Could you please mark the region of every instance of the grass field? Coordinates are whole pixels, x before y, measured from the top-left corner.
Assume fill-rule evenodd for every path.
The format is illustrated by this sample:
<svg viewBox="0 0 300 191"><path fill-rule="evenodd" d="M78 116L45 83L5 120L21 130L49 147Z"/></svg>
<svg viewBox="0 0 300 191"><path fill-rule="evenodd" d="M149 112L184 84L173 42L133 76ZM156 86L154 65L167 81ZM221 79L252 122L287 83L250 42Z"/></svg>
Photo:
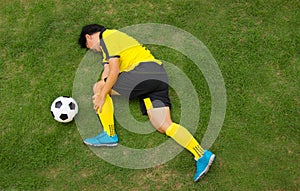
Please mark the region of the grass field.
<svg viewBox="0 0 300 191"><path fill-rule="evenodd" d="M114 1L90 0L86 1L72 0L61 1L55 0L44 1L32 0L25 1L9 0L1 0L0 5L0 32L1 36L0 65L0 104L1 108L0 119L1 138L0 145L0 190L107 190L111 191L126 190L260 190L286 191L300 190L300 62L299 57L300 21L300 4L299 0L210 1L206 0L196 1L175 0L171 1ZM217 159L206 177L196 184L192 180L195 168L192 155L188 151L183 151L171 161L153 168L138 170L122 168L111 164L99 158L84 144L74 122L67 124L60 124L53 120L50 111L50 103L59 95L72 95L73 82L77 68L86 52L76 44L82 26L90 23L98 23L108 27L117 29L140 23L161 23L175 26L192 34L206 45L216 60L224 78L227 95L226 117L221 131L215 143L210 149L217 155ZM199 96L199 102L201 107L200 120L195 136L200 141L209 121L211 107L210 94L204 78L184 56L174 50L155 46L149 46L156 57L173 63L186 73L194 85ZM121 143L133 146L145 145L145 141L153 142L167 140L166 136L156 133L144 136L139 134L137 138L117 124ZM171 90L171 99L176 107L181 106ZM175 108L172 113L177 121L181 111ZM138 110L137 103L132 103L131 110ZM136 119L146 120L137 114Z"/></svg>

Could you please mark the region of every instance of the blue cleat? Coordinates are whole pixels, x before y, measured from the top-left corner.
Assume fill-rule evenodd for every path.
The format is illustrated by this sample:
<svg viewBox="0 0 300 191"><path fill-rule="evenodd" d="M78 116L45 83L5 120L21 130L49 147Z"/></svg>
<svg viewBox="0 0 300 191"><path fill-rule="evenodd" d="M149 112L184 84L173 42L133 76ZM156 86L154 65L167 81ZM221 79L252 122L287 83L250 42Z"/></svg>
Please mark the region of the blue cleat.
<svg viewBox="0 0 300 191"><path fill-rule="evenodd" d="M215 155L211 152L207 150L205 150L204 153L204 155L196 161L196 172L194 176L194 180L195 182L199 180L200 178L204 177L207 172L208 172L210 167L214 161L215 159Z"/></svg>
<svg viewBox="0 0 300 191"><path fill-rule="evenodd" d="M85 139L84 142L87 145L93 146L97 147L104 146L110 147L117 146L118 142L118 138L117 134L113 136L110 136L104 131L98 135L94 137Z"/></svg>

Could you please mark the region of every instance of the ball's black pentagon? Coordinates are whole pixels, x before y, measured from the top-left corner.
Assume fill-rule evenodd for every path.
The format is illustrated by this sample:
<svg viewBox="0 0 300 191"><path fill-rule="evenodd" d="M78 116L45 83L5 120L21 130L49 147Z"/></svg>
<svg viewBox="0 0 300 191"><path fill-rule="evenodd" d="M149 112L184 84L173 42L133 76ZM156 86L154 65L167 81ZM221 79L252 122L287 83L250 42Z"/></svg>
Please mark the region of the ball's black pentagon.
<svg viewBox="0 0 300 191"><path fill-rule="evenodd" d="M55 108L60 108L62 106L62 102L61 101L57 101L55 104Z"/></svg>
<svg viewBox="0 0 300 191"><path fill-rule="evenodd" d="M69 103L69 107L71 110L75 110L76 106L73 102L71 102Z"/></svg>
<svg viewBox="0 0 300 191"><path fill-rule="evenodd" d="M68 115L66 114L61 114L60 117L60 119L64 120L68 119Z"/></svg>

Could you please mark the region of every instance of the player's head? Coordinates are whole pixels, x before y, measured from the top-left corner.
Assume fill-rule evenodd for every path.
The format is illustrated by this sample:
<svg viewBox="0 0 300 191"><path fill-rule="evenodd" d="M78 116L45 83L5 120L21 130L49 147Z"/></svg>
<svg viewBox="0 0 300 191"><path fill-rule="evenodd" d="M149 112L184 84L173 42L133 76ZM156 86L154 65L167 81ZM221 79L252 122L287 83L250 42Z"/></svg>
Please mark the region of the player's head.
<svg viewBox="0 0 300 191"><path fill-rule="evenodd" d="M78 44L79 44L81 48L90 48L88 47L87 46L87 37L88 37L96 33L101 32L105 30L105 27L97 24L91 24L87 25L83 27L82 26L82 30L80 36L78 40Z"/></svg>

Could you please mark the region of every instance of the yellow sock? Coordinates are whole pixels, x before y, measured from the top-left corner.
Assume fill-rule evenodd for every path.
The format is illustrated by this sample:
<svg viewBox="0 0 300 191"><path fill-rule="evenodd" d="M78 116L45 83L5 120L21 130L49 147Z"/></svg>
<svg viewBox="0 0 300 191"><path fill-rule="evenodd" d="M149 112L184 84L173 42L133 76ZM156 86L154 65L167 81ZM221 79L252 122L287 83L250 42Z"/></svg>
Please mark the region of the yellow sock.
<svg viewBox="0 0 300 191"><path fill-rule="evenodd" d="M102 124L104 130L109 136L113 136L115 135L114 120L113 116L114 112L114 109L112 99L108 94L106 97L106 99L102 107L102 112L100 113L98 109L98 112L97 112Z"/></svg>
<svg viewBox="0 0 300 191"><path fill-rule="evenodd" d="M202 156L203 156L204 152L203 148L200 145L190 132L185 128L176 123L172 123L168 129L166 130L166 134L172 138L179 144L184 147L188 150L195 156L195 160L197 160Z"/></svg>

